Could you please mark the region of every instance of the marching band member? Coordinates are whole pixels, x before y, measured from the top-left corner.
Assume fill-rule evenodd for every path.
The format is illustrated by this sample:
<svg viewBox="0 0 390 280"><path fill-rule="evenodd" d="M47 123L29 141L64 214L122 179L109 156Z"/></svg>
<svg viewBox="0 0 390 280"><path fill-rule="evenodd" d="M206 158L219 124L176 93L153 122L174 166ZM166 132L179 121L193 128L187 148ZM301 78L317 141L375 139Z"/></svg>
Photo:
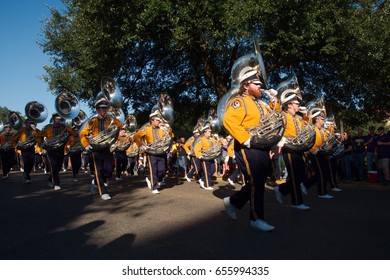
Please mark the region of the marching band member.
<svg viewBox="0 0 390 280"><path fill-rule="evenodd" d="M23 160L24 168L23 172L25 183L31 183L31 179L30 175L31 171L34 167L35 157L35 151L36 137L40 131L36 127L35 122L29 119L26 119L23 126L20 129L17 135L19 143L17 144L17 148L21 151L21 155ZM23 143L26 143L29 142L29 145L23 145ZM31 141L28 140L31 139Z"/></svg>
<svg viewBox="0 0 390 280"><path fill-rule="evenodd" d="M288 176L286 182L278 186L275 186L275 194L278 202L282 204L282 195L286 196L290 193L292 207L301 210L308 210L311 208L303 203L303 198L300 184L304 181L305 175L305 163L303 157L303 152L291 151L282 147L285 143L286 139L291 139L296 137L306 123L297 113L299 111L300 103L295 93L290 91L285 91L281 96L282 109L284 112L284 119L285 129L283 139L276 145L283 151L283 159L287 168Z"/></svg>
<svg viewBox="0 0 390 280"><path fill-rule="evenodd" d="M134 171L137 166L139 155L139 149L137 144L131 136L130 139L130 145L126 151L126 153L128 160L128 166L127 171L130 176L134 176ZM139 172L136 173L139 175L141 175L137 173Z"/></svg>
<svg viewBox="0 0 390 280"><path fill-rule="evenodd" d="M249 199L250 203L250 227L264 231L271 231L275 228L268 224L264 219L264 186L267 178L269 167L269 148L260 148L257 144L257 140L250 135L246 130L257 125L264 116L272 111L268 105L259 100L262 94L260 90L262 83L259 79L257 70L252 69L248 71L244 69L240 75L240 85L239 94L231 100L230 104L226 109L223 120L223 125L230 135L235 139L234 148L237 163L245 179L245 183L241 190L229 197L225 197L223 201L228 214L230 218L236 220L236 209L242 209ZM270 94L275 97L277 93L274 89Z"/></svg>
<svg viewBox="0 0 390 280"><path fill-rule="evenodd" d="M69 154L72 169L73 181L76 182L78 181L77 177L82 164L81 155L84 150L84 149L80 141L80 133L79 128L78 126L74 126L72 127L74 134L70 136L68 143L68 156Z"/></svg>
<svg viewBox="0 0 390 280"><path fill-rule="evenodd" d="M314 125L316 133L316 137L314 145L310 150L309 157L310 165L313 169L315 173L313 176L308 179L308 184L307 188L310 188L317 181L317 189L318 197L325 199L330 199L334 196L327 194L326 187L329 181L330 171L327 157L330 155L327 152L322 150L323 145L329 136L329 134L324 127L325 114L323 113L321 109L315 109L311 112L311 117Z"/></svg>
<svg viewBox="0 0 390 280"><path fill-rule="evenodd" d="M107 191L108 181L112 176L114 168L114 159L109 147L100 149L94 152L89 143L90 141L90 137L96 137L99 133L103 131L113 124L120 128L121 124L118 119L110 116L106 113L109 107L108 101L102 97L95 102L95 107L97 111L97 115L88 120L80 133L80 141L83 147L92 154L93 164L90 168L95 170L95 177L94 181L97 185L102 200L110 200L111 198Z"/></svg>
<svg viewBox="0 0 390 280"><path fill-rule="evenodd" d="M73 134L73 132L71 128L65 125L64 120L58 113L52 113L52 123L45 126L39 133L37 137L37 141L41 146L47 150L47 154L50 172L50 175L48 179L48 185L56 190L61 190L60 183L59 173L63 164L64 158L64 149L69 136ZM52 146L50 145L50 141L54 141L57 137L62 140L59 140L58 145Z"/></svg>
<svg viewBox="0 0 390 280"><path fill-rule="evenodd" d="M10 124L6 124L3 128L4 132L0 134L0 154L2 165L2 173L3 171L2 179L8 179L9 173L15 161L16 154L15 152L15 148L17 139L17 135L11 133L12 128Z"/></svg>
<svg viewBox="0 0 390 280"><path fill-rule="evenodd" d="M199 178L200 187L206 190L213 190L213 186L212 177L216 170L215 159L205 159L202 153L203 152L208 150L219 143L217 141L211 134L211 127L207 122L202 128L202 134L200 140L195 144L194 149L194 153L196 157L200 160L202 171L203 171L200 180Z"/></svg>
<svg viewBox="0 0 390 280"><path fill-rule="evenodd" d="M115 153L116 161L116 178L114 178L118 181L122 180L122 179L121 175L124 170L125 172L127 167L128 161L126 151L130 145L130 140L128 136L127 136L124 128L122 128L119 133L118 139L116 145Z"/></svg>
<svg viewBox="0 0 390 280"><path fill-rule="evenodd" d="M200 160L196 157L191 149L194 141L199 135L199 131L198 126L195 126L194 130L193 131L193 136L189 138L183 146L189 158L191 164L191 168L190 169L184 178L189 182L191 182L191 179L194 174L200 178L199 174L200 174L201 167Z"/></svg>
<svg viewBox="0 0 390 280"><path fill-rule="evenodd" d="M237 179L242 177L241 171L240 170L237 165L235 158L234 147L234 139L230 136L232 135L228 135L226 139L228 140L228 145L227 149L228 155L228 159L229 167L230 171L232 171L228 179L229 184L233 186L235 186L235 181L236 183Z"/></svg>
<svg viewBox="0 0 390 280"><path fill-rule="evenodd" d="M153 154L149 151L148 146L158 143L162 141L168 136L171 140L174 136L171 129L167 124L162 124L163 119L159 110L157 110L149 115L150 120L148 124L144 125L141 129L136 132L134 136L134 140L140 148L142 150L146 152L146 156L148 160L149 168L149 173L146 178L147 185L154 195L159 193L158 188L164 184L163 181L165 175L167 162L167 151L163 151L157 154ZM163 130L162 126L166 126ZM142 142L145 141L145 144Z"/></svg>

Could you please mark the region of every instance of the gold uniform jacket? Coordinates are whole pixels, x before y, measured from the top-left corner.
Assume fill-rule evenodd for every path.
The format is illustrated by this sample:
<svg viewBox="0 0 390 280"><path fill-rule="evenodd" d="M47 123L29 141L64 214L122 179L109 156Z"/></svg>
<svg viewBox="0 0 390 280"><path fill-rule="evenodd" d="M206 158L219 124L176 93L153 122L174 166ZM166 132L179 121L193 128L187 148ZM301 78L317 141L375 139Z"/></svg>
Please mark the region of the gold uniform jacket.
<svg viewBox="0 0 390 280"><path fill-rule="evenodd" d="M247 129L251 128L259 123L262 117L271 112L271 108L265 103L246 94L241 95L243 96L238 96L232 99L228 105L225 112L223 120L223 124L225 128L233 138L234 138L241 144L250 138L251 135L247 132Z"/></svg>
<svg viewBox="0 0 390 280"><path fill-rule="evenodd" d="M235 140L231 139L228 144L227 151L228 155L230 158L234 158L235 154L234 156L234 141Z"/></svg>
<svg viewBox="0 0 390 280"><path fill-rule="evenodd" d="M293 138L297 136L297 132L298 134L306 124L306 122L300 116L296 115L294 115L294 116L287 112L283 114L284 118L284 125L285 127L284 134L283 136L287 138Z"/></svg>
<svg viewBox="0 0 390 280"><path fill-rule="evenodd" d="M80 141L83 147L87 147L89 144L89 137L93 137L97 136L100 131L99 128L99 121L98 117L93 117L86 123L84 127L80 133ZM104 129L107 129L111 123L112 119L108 117L104 119ZM121 127L121 124L119 120L115 118L113 121L116 126Z"/></svg>
<svg viewBox="0 0 390 280"><path fill-rule="evenodd" d="M3 132L3 133L0 134L0 146L4 146L5 145L9 142L11 143L12 147L16 148L15 147L17 142L18 136L17 134L12 134L14 133L7 134Z"/></svg>
<svg viewBox="0 0 390 280"><path fill-rule="evenodd" d="M46 125L38 134L37 139L38 144L41 146L43 142L45 137L47 141L51 140L55 135L54 134L54 124L48 124L50 125ZM71 136L74 134L73 130L69 127L63 124L62 123L59 127L58 125L59 132L58 136L59 135L63 134L66 130Z"/></svg>
<svg viewBox="0 0 390 280"><path fill-rule="evenodd" d="M187 140L183 146L184 150L185 150L187 155L191 154L191 150L193 142L194 142L195 138L193 135L192 137L191 137Z"/></svg>
<svg viewBox="0 0 390 280"><path fill-rule="evenodd" d="M196 157L199 158L202 156L202 151L206 151L212 147L213 146L218 144L217 140L216 140L212 137L207 138L206 136L201 136L200 141L197 142L194 147L194 152Z"/></svg>
<svg viewBox="0 0 390 280"><path fill-rule="evenodd" d="M142 139L144 139L146 143L146 145L153 143L166 136L166 133L168 133L172 139L174 136L171 129L167 132L161 128L154 128L149 124L148 124L135 133L134 138L134 140L140 148L143 144Z"/></svg>
<svg viewBox="0 0 390 280"><path fill-rule="evenodd" d="M317 150L322 147L322 146L325 142L325 141L330 135L328 131L327 133L327 130L321 127L322 128L315 127L316 137L314 145L310 150L311 153L315 152Z"/></svg>

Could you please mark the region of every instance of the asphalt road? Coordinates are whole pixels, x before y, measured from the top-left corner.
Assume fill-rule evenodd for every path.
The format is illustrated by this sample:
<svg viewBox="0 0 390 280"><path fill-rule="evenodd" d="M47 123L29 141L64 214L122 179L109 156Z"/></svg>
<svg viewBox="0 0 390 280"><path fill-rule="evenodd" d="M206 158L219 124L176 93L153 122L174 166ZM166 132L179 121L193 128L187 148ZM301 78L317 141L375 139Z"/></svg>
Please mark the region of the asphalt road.
<svg viewBox="0 0 390 280"><path fill-rule="evenodd" d="M265 198L266 221L277 228L272 232L255 231L249 227L249 211L247 205L239 212L237 222L228 219L221 199L237 190L240 186L233 187L220 180L213 191L202 190L196 182L189 183L177 177L167 177L167 187L162 189L160 194L152 194L146 186L143 176L127 177L122 181L110 181L109 191L113 199L107 202L89 193L90 179L89 174L81 174L79 182L74 183L69 171L60 174L62 190L55 191L46 187L48 175L38 172L32 174L33 184L23 184L21 171L13 171L8 179L0 181L0 259L5 260L44 260L48 259L61 260L137 259L192 260L243 260L248 259L263 260L363 260L390 259L390 188L377 184L358 182L339 185L343 190L330 200L317 199L315 187L305 198L305 203L311 207L308 212L290 208L288 202L281 206L275 200L273 191L266 191Z"/></svg>

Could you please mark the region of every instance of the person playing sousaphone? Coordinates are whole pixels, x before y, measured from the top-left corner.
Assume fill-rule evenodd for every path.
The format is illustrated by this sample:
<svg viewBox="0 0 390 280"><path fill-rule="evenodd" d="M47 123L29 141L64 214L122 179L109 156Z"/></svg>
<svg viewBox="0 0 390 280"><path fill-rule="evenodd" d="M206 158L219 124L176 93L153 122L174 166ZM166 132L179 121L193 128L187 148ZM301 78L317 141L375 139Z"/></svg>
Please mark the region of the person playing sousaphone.
<svg viewBox="0 0 390 280"><path fill-rule="evenodd" d="M84 150L84 148L81 143L80 140L80 134L79 136L80 130L79 132L80 127L73 125L72 129L74 133L69 139L67 144L68 148L68 155L69 155L72 168L73 181L78 183L78 181L77 177L82 164L81 155Z"/></svg>
<svg viewBox="0 0 390 280"><path fill-rule="evenodd" d="M259 126L260 130L264 130L264 126L263 121L273 112L269 105L259 100L262 94L261 87L266 82L260 80L258 67L248 67L241 68L236 82L239 86L238 95L231 98L226 106L226 110L223 117L223 125L230 135L235 139L234 148L237 163L243 175L245 181L243 186L240 191L236 192L231 196L223 199L224 205L228 215L233 220L237 219L236 209L242 209L247 202L250 201L250 226L255 229L265 231L272 231L275 227L268 224L264 219L264 186L267 178L269 167L269 153L270 147L276 144L281 138L280 134L283 130L283 125L279 127L279 117L271 120L270 126L278 124L276 127L277 135L272 134L268 137L250 133L255 128ZM276 99L277 92L272 89L266 92L272 99Z"/></svg>
<svg viewBox="0 0 390 280"><path fill-rule="evenodd" d="M206 122L201 130L202 134L199 141L197 141L194 147L194 153L196 157L200 160L201 166L203 172L199 181L201 188L208 190L213 190L213 186L212 177L216 170L215 160L221 153L221 146L214 137L212 137L211 129L210 124ZM215 152L209 153L216 147L217 149Z"/></svg>
<svg viewBox="0 0 390 280"><path fill-rule="evenodd" d="M285 164L288 172L287 181L279 186L275 186L275 193L277 201L282 204L283 203L282 196L287 196L289 193L291 197L291 207L295 209L304 210L308 210L311 208L303 203L302 187L301 186L305 180L305 165L303 153L309 150L314 143L315 132L312 128L310 139L302 139L311 142L302 147L293 147L290 149L286 142L296 138L300 133L307 123L302 117L297 114L300 109L300 94L298 94L299 88L292 90L288 89L283 91L281 95L281 101L285 125L285 129L283 139L277 144L279 152L282 151Z"/></svg>
<svg viewBox="0 0 390 280"><path fill-rule="evenodd" d="M106 98L102 97L96 100L95 107L97 111L97 115L88 120L80 133L80 141L82 145L87 151L92 151L93 166L90 167L95 169L95 179L93 180L97 185L101 199L110 201L111 197L108 193L107 186L108 188L108 181L112 176L114 168L114 160L113 155L110 149L112 144L116 141L121 125L120 121L113 116L109 115L107 111L110 105Z"/></svg>
<svg viewBox="0 0 390 280"><path fill-rule="evenodd" d="M64 159L64 151L66 143L68 140L70 135L73 135L73 132L71 128L65 125L64 120L58 113L53 113L51 120L53 122L45 126L40 132L37 137L37 141L40 145L43 148L47 151L48 163L49 163L50 175L48 179L48 186L53 188L55 190L61 190L59 174L62 168L63 163Z"/></svg>
<svg viewBox="0 0 390 280"><path fill-rule="evenodd" d="M190 169L184 178L189 182L191 182L191 179L194 174L196 179L200 179L201 167L200 161L195 155L193 150L192 149L193 144L195 140L200 134L200 125L198 124L194 127L193 132L193 136L189 138L186 142L183 147L187 154L188 159L190 160L190 164L191 168Z"/></svg>
<svg viewBox="0 0 390 280"><path fill-rule="evenodd" d="M40 131L36 127L36 122L27 118L24 122L24 124L18 132L17 136L19 141L16 147L17 149L21 150L21 155L23 160L24 166L23 173L24 171L24 179L27 184L31 183L31 178L30 173L34 166L35 158L35 150L36 138Z"/></svg>
<svg viewBox="0 0 390 280"><path fill-rule="evenodd" d="M149 115L150 120L149 123L140 128L140 130L135 133L134 140L140 148L142 150L146 152L149 166L149 173L146 178L147 185L154 195L159 193L158 188L165 183L163 181L165 175L167 160L167 155L174 136L171 129L167 123L161 123L164 121L160 111L157 109Z"/></svg>
<svg viewBox="0 0 390 280"><path fill-rule="evenodd" d="M122 173L126 170L128 162L127 158L126 151L130 146L131 144L131 140L126 133L125 129L126 128L122 127L119 133L118 139L116 143L115 148L116 170L116 178L114 178L118 181L122 181Z"/></svg>
<svg viewBox="0 0 390 280"><path fill-rule="evenodd" d="M4 130L0 135L0 154L2 166L2 179L8 179L9 173L15 161L15 155L16 157L15 148L17 139L17 135L11 133L12 129L11 124L6 124L4 125L3 130Z"/></svg>

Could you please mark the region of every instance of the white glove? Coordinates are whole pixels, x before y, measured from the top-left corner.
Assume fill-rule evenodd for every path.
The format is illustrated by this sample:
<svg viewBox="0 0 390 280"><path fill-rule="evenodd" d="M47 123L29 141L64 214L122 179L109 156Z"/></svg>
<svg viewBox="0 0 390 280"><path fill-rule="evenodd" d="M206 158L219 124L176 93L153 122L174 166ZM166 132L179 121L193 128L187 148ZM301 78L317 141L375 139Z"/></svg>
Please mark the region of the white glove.
<svg viewBox="0 0 390 280"><path fill-rule="evenodd" d="M190 155L187 155L187 159L190 160L191 159Z"/></svg>
<svg viewBox="0 0 390 280"><path fill-rule="evenodd" d="M251 138L248 139L242 144L248 148L250 148L250 142Z"/></svg>
<svg viewBox="0 0 390 280"><path fill-rule="evenodd" d="M224 160L225 163L228 163L229 159L229 156L226 156Z"/></svg>
<svg viewBox="0 0 390 280"><path fill-rule="evenodd" d="M32 124L30 125L31 129L36 130L36 126Z"/></svg>
<svg viewBox="0 0 390 280"><path fill-rule="evenodd" d="M287 141L288 140L284 137L282 137L282 139L278 142L277 147L282 148L285 144Z"/></svg>
<svg viewBox="0 0 390 280"><path fill-rule="evenodd" d="M140 149L143 151L146 151L147 150L147 146L145 145L141 145Z"/></svg>
<svg viewBox="0 0 390 280"><path fill-rule="evenodd" d="M85 147L85 150L88 151L92 150L92 147L89 145Z"/></svg>
<svg viewBox="0 0 390 280"><path fill-rule="evenodd" d="M268 90L264 90L264 92L269 98L271 102L272 102L276 101L278 92L274 89L270 89Z"/></svg>
<svg viewBox="0 0 390 280"><path fill-rule="evenodd" d="M308 109L307 108L303 106L299 106L299 112L304 115L308 113Z"/></svg>
<svg viewBox="0 0 390 280"><path fill-rule="evenodd" d="M318 149L312 153L313 155L317 155L318 151Z"/></svg>

